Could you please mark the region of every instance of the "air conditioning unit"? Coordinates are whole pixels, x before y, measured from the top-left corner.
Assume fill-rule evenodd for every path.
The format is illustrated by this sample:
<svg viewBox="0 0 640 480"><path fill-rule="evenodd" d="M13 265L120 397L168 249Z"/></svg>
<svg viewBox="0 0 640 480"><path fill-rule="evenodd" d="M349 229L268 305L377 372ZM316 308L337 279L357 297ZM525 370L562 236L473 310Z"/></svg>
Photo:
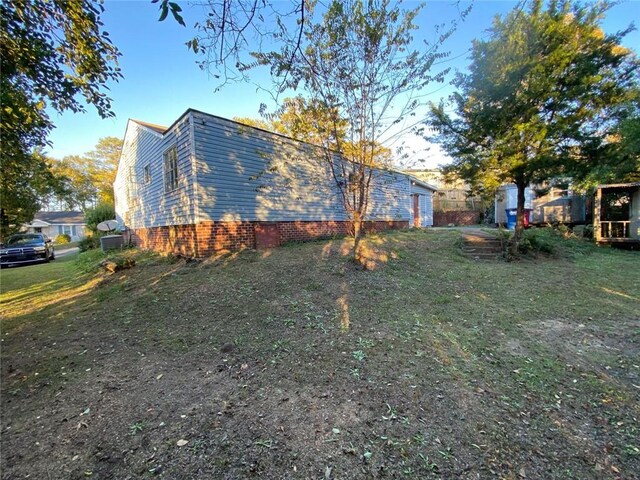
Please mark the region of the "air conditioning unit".
<svg viewBox="0 0 640 480"><path fill-rule="evenodd" d="M101 244L101 250L105 253L109 250L122 249L124 245L124 239L122 235L105 235L107 236L102 236L100 240Z"/></svg>

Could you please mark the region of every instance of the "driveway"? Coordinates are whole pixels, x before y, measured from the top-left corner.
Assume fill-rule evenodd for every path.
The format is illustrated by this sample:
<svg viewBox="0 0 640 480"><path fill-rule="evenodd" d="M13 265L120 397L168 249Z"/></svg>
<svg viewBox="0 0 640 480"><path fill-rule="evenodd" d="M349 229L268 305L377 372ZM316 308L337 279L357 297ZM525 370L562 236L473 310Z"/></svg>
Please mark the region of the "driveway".
<svg viewBox="0 0 640 480"><path fill-rule="evenodd" d="M55 251L56 258L59 258L78 253L80 248L76 247L71 247L73 248L68 248Z"/></svg>

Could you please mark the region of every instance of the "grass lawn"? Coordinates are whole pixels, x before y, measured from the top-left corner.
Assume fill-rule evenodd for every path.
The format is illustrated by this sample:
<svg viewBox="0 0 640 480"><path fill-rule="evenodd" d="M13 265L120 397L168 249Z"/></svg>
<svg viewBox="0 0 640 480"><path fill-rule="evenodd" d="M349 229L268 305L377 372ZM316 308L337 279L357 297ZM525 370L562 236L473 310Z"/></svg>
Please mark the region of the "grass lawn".
<svg viewBox="0 0 640 480"><path fill-rule="evenodd" d="M138 265L112 275L90 272L102 254L94 252L44 265L2 271L2 385L1 478L234 478L363 479L377 478L632 479L640 476L640 254L581 246L568 257L481 263L460 256L456 231L410 231L369 237L367 243L375 270L359 271L346 258L348 240L314 242L262 252L244 252L202 262L173 261L131 251Z"/></svg>

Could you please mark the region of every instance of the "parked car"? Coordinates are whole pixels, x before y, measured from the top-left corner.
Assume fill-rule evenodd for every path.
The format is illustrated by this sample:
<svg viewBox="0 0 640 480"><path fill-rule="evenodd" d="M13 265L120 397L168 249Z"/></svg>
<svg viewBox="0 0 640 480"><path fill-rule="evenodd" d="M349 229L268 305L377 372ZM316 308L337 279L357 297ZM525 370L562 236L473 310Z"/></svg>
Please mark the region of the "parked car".
<svg viewBox="0 0 640 480"><path fill-rule="evenodd" d="M55 259L54 249L51 240L44 234L37 233L35 234L18 234L9 237L5 243L0 246L0 267L40 262L48 262Z"/></svg>

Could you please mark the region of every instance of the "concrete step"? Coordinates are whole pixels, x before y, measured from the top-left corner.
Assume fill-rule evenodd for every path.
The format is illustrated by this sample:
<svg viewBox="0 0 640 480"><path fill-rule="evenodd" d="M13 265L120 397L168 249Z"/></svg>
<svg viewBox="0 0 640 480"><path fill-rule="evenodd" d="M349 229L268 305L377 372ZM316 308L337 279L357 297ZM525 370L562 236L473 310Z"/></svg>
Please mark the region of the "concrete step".
<svg viewBox="0 0 640 480"><path fill-rule="evenodd" d="M487 239L483 240L477 239L464 239L464 243L470 245L497 245L501 246L503 242L497 239Z"/></svg>
<svg viewBox="0 0 640 480"><path fill-rule="evenodd" d="M479 261L494 261L503 258L503 243L501 239L494 237L477 234L463 236L463 244L461 250L466 257Z"/></svg>
<svg viewBox="0 0 640 480"><path fill-rule="evenodd" d="M503 249L499 248L489 248L485 247L477 248L473 248L463 247L462 250L463 253L474 254L501 254Z"/></svg>
<svg viewBox="0 0 640 480"><path fill-rule="evenodd" d="M503 258L501 254L479 254L475 255L471 254L466 255L466 256L474 260L481 261L488 260L486 261L491 261L498 260Z"/></svg>

